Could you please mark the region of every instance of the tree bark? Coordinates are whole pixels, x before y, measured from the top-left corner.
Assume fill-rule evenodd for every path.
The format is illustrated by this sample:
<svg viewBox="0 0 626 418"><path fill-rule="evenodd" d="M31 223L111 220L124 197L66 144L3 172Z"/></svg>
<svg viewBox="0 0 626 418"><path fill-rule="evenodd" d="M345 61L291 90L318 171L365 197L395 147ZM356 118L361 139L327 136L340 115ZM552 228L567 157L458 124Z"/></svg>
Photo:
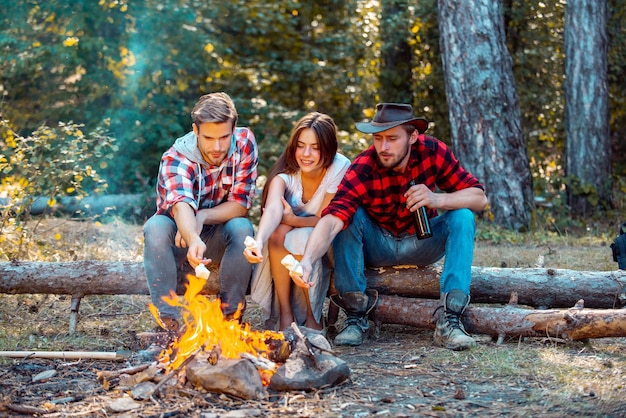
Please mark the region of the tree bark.
<svg viewBox="0 0 626 418"><path fill-rule="evenodd" d="M69 214L75 216L87 216L106 213L117 213L124 211L128 213L139 214L145 207L152 206L153 210L155 207L154 197L150 197L144 194L115 194L113 195L108 195L88 196L83 198L63 196L55 199L55 204L50 207L48 203L51 198L45 197L36 197L31 206L29 212L32 215L38 215L54 213L58 213ZM22 202L14 202L7 198L0 198L0 206L17 206L22 204Z"/></svg>
<svg viewBox="0 0 626 418"><path fill-rule="evenodd" d="M412 71L413 65L413 54L408 41L411 36L410 27L412 23L411 16L409 12L409 5L407 0L382 0L381 24L379 27L381 39L381 69L379 78L380 82L380 94L382 102L413 103L413 92L411 88L413 76Z"/></svg>
<svg viewBox="0 0 626 418"><path fill-rule="evenodd" d="M497 224L510 229L523 230L530 226L530 216L533 206L532 180L525 142L521 128L521 113L512 70L512 61L506 46L501 0L460 1L456 0L437 0L441 50L450 120L453 150L462 164L484 184L494 217Z"/></svg>
<svg viewBox="0 0 626 418"><path fill-rule="evenodd" d="M574 214L583 217L592 216L600 204L611 205L611 143L609 133L608 87L607 72L607 0L584 1L575 0L567 2L565 28L565 109L566 149L566 173L570 180L568 187L568 202Z"/></svg>
<svg viewBox="0 0 626 418"><path fill-rule="evenodd" d="M99 261L78 261L76 262L8 262L0 263L0 293L17 294L23 293L66 294L78 297L89 295L101 295L136 294L145 295L149 294L143 263L124 261L119 262ZM219 294L219 280L214 268L210 266L213 274L210 275L204 290L205 294ZM184 283L180 283L176 293L184 294Z"/></svg>
<svg viewBox="0 0 626 418"><path fill-rule="evenodd" d="M518 304L541 308L563 308L572 306L582 298L588 308L620 308L626 306L626 272L620 270L612 271L579 271L564 269L534 268L501 268L472 266L471 299L473 303L507 303L513 293L517 294ZM435 299L439 298L439 282L440 268L431 267L397 266L367 270L368 287L376 289L382 294Z"/></svg>
<svg viewBox="0 0 626 418"><path fill-rule="evenodd" d="M578 340L591 338L620 337L626 336L626 309L612 309L592 310L583 308L581 303L569 309L557 310L538 310L526 309L511 305L504 307L480 306L470 305L463 315L463 322L468 332L476 334L483 334L498 337L500 343L506 337L522 336L527 337L541 337L558 338L566 340ZM392 323L428 329L435 329L435 312L440 302L432 300L381 295L372 318L379 323Z"/></svg>
<svg viewBox="0 0 626 418"><path fill-rule="evenodd" d="M542 308L572 307L579 299L584 299L586 308L619 308L626 305L626 271L589 272L562 269L473 267L471 293L472 303L508 303L513 293L517 294L519 304ZM9 294L32 293L66 294L78 297L89 295L148 294L148 289L143 264L136 262L79 261L75 262L0 262L0 292ZM439 299L439 269L432 267L397 266L367 270L368 287L378 290L380 294L389 294L407 297ZM216 266L210 266L212 272L202 293L219 294L219 280ZM184 292L184 282L176 289L180 295Z"/></svg>

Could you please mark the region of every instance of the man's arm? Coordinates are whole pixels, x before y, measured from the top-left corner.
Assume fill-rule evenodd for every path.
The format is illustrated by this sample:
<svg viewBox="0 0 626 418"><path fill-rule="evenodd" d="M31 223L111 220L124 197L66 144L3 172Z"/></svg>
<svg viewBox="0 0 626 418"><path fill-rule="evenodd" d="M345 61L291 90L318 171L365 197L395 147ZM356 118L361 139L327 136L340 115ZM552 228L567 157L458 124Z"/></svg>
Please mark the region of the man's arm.
<svg viewBox="0 0 626 418"><path fill-rule="evenodd" d="M212 208L200 209L197 214L198 226L205 225L209 225L222 224L236 217L243 217L247 215L248 210L237 202L231 201L226 201Z"/></svg>
<svg viewBox="0 0 626 418"><path fill-rule="evenodd" d="M424 206L437 209L446 210L451 210L463 208L468 208L474 211L482 211L487 206L488 201L483 190L477 187L470 187L460 190L448 193L435 193L422 184L418 184L410 188L406 193L407 201L407 207L412 211L416 210L420 207Z"/></svg>
<svg viewBox="0 0 626 418"><path fill-rule="evenodd" d="M301 287L305 287L309 280L312 269L312 264L321 258L328 250L333 240L336 236L343 228L344 224L341 219L328 213L326 216L322 217L315 227L308 240L305 249L304 254L300 262L303 272L302 277L294 272L291 276L295 283Z"/></svg>
<svg viewBox="0 0 626 418"><path fill-rule="evenodd" d="M198 223L192 207L188 204L184 202L179 202L172 206L171 212L178 229L176 240L176 246L181 247L188 246L187 258L191 266L194 268L199 264L207 264L211 261L204 258L204 253L207 247L198 234L202 231L198 229ZM181 238L184 242L180 242Z"/></svg>

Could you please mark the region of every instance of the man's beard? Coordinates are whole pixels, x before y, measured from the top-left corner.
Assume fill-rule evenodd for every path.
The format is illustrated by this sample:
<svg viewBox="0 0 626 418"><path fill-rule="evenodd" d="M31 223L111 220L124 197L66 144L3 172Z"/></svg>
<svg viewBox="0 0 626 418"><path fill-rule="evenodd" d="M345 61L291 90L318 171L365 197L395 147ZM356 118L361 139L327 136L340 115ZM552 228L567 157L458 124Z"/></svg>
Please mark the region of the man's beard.
<svg viewBox="0 0 626 418"><path fill-rule="evenodd" d="M385 168L392 170L398 167L404 160L410 152L411 145L407 144L404 155L394 161L387 163L383 162L378 152L376 152L376 159L379 165Z"/></svg>

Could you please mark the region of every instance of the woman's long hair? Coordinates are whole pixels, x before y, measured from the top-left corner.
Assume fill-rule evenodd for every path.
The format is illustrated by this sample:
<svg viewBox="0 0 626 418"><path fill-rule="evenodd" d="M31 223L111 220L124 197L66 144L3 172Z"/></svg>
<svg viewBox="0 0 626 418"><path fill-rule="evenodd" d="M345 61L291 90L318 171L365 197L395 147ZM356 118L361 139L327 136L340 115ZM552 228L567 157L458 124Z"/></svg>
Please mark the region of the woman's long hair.
<svg viewBox="0 0 626 418"><path fill-rule="evenodd" d="M292 174L297 172L299 168L295 155L298 144L299 137L303 130L309 128L313 130L317 139L320 152L320 160L323 167L328 168L332 163L338 148L337 133L337 128L332 118L325 114L318 112L311 112L300 119L295 125L285 149L278 159L270 169L262 194L261 203L262 210L265 206L270 183L276 175L283 173Z"/></svg>

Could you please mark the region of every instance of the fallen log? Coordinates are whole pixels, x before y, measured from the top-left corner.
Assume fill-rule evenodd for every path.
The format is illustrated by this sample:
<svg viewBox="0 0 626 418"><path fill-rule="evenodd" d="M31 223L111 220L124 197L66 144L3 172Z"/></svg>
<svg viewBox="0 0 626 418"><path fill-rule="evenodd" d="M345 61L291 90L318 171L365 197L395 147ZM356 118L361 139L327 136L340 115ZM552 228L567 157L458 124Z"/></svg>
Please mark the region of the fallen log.
<svg viewBox="0 0 626 418"><path fill-rule="evenodd" d="M470 304L463 316L463 322L468 332L476 334L483 334L498 338L499 343L506 337L547 337L568 340L579 340L595 338L618 337L626 337L626 309L587 309L583 307L583 301L578 301L577 305L569 309L561 309L537 310L510 305L502 306L478 306ZM411 326L424 329L435 329L435 312L440 302L436 300L380 295L372 317L378 323L390 323Z"/></svg>
<svg viewBox="0 0 626 418"><path fill-rule="evenodd" d="M97 214L126 212L139 214L144 207L155 207L154 198L145 194L113 194L111 195L101 195L81 197L71 196L60 196L53 200L54 202L52 206L48 205L51 200L49 197L36 197L30 205L29 214L34 215L57 213L88 216ZM7 207L16 207L22 205L24 202L14 201L8 198L0 198L0 208Z"/></svg>
<svg viewBox="0 0 626 418"><path fill-rule="evenodd" d="M626 271L621 270L609 271L579 271L564 269L538 268L514 268L472 267L471 301L477 303L507 303L512 293L518 294L518 304L541 308L567 308L575 305L578 300L584 299L586 308L620 308L626 306ZM367 270L368 287L378 290L380 294L435 299L439 298L439 277L442 269L438 267L395 266Z"/></svg>
<svg viewBox="0 0 626 418"><path fill-rule="evenodd" d="M469 332L497 336L501 341L504 336L548 336L566 339L578 339L626 336L626 309L614 309L625 304L626 271L592 272L537 268L520 269L473 267L472 303L464 315ZM0 262L0 293L32 293L70 294L73 298L72 314L77 313L80 297L89 295L148 294L143 264L136 262L113 262L80 261L59 263L43 262ZM434 328L433 314L439 303L439 269L399 266L367 271L369 287L378 289L381 295L374 316L378 323L400 324L423 328ZM516 294L516 303L531 306L557 308L567 303L575 308L560 310L528 310L513 305L483 307L476 303L507 304L512 294ZM216 273L217 266L213 265L203 294L219 294L219 279ZM592 301L592 307L605 309L597 310L589 309L588 299ZM587 309L577 302L583 298ZM405 296L386 295L394 292ZM70 333L75 328L70 320ZM180 293L185 290L181 284Z"/></svg>
<svg viewBox="0 0 626 418"><path fill-rule="evenodd" d="M8 262L0 263L0 293L15 294L64 294L80 297L90 295L145 295L149 294L144 268L142 263L127 261L110 262L106 261L77 261L75 262ZM215 266L209 266L214 274L210 275L205 286L203 293L215 295L219 293L219 281ZM184 294L184 282L176 289L179 294Z"/></svg>
<svg viewBox="0 0 626 418"><path fill-rule="evenodd" d="M620 308L626 306L626 271L578 271L563 269L535 268L508 268L472 267L472 278L471 295L473 303L508 303L511 293L517 293L519 304L542 308L565 308L574 306L579 299L584 299L587 308ZM0 262L0 292L10 294L31 293L66 294L80 297L88 295L149 294L142 263L126 261L113 262L105 261L77 261L73 262ZM438 299L440 269L433 267L397 266L367 270L368 287L378 290L380 294L390 294L408 297ZM219 283L216 264L209 267L213 272L208 279L203 294L219 294ZM181 294L185 291L182 283L177 292Z"/></svg>

